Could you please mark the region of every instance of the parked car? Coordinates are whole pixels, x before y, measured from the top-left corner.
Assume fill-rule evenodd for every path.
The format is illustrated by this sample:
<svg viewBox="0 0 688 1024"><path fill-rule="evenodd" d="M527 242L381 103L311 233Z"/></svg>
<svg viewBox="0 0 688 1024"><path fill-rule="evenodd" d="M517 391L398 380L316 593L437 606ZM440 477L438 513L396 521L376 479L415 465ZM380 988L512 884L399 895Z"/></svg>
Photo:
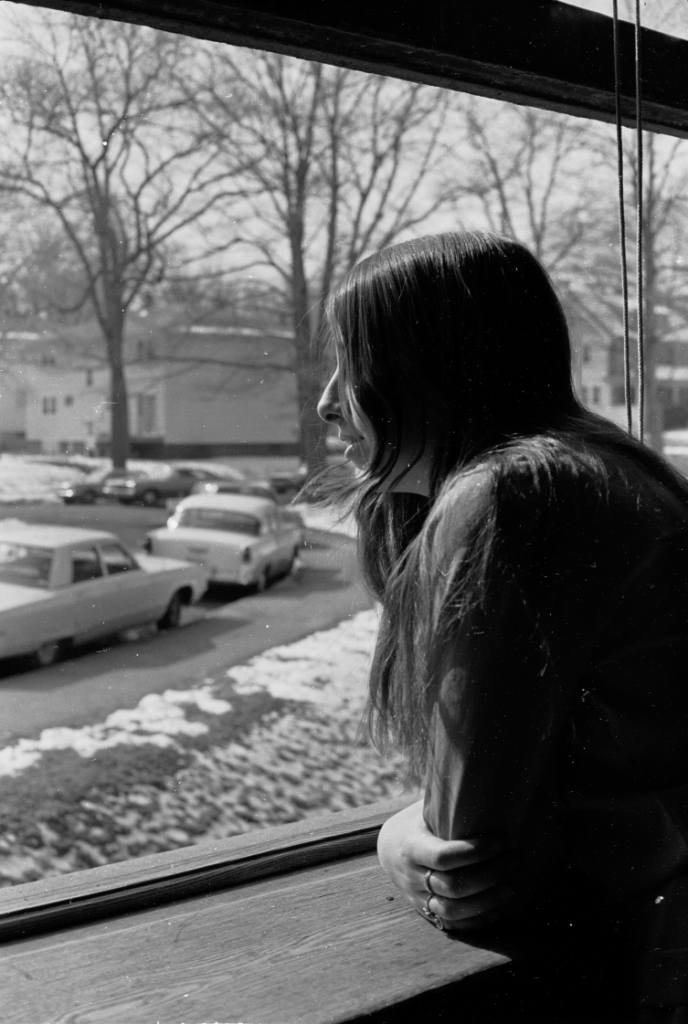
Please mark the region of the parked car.
<svg viewBox="0 0 688 1024"><path fill-rule="evenodd" d="M98 498L103 496L103 487L110 477L119 475L120 471L100 468L78 480L67 481L59 485L54 492L67 504L94 504Z"/></svg>
<svg viewBox="0 0 688 1024"><path fill-rule="evenodd" d="M195 483L200 481L221 480L226 479L228 470L219 466L217 470L193 465L172 465L168 463L152 464L146 469L113 470L103 485L101 494L128 504L139 502L144 505L152 507L160 504L171 498L179 498L189 495ZM238 471L233 471L233 476L240 478Z"/></svg>
<svg viewBox="0 0 688 1024"><path fill-rule="evenodd" d="M309 475L307 466L303 461L293 470L287 470L271 474L269 478L269 483L278 496L281 501L286 502L294 500L305 484Z"/></svg>
<svg viewBox="0 0 688 1024"><path fill-rule="evenodd" d="M269 499L278 504L281 499L268 480L257 479L225 479L197 482L192 487L191 494L246 494Z"/></svg>
<svg viewBox="0 0 688 1024"><path fill-rule="evenodd" d="M211 582L252 586L261 591L280 575L287 574L292 570L303 542L303 530L286 511L270 499L244 494L197 494L182 500L168 521L167 526L150 532L147 538L147 549L157 555L170 556L198 562L209 572Z"/></svg>
<svg viewBox="0 0 688 1024"><path fill-rule="evenodd" d="M0 658L29 654L37 666L50 665L68 648L148 622L156 622L162 630L178 626L182 607L198 600L206 590L209 574L202 565L144 554L134 556L115 535L106 532L62 526L28 524L17 520L0 520Z"/></svg>

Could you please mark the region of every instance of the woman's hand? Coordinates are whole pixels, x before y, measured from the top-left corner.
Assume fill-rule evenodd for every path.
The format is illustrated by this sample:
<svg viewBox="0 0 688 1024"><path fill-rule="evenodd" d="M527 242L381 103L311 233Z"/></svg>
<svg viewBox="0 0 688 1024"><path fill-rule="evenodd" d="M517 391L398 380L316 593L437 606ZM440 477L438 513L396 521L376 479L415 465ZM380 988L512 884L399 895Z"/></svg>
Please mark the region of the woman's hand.
<svg viewBox="0 0 688 1024"><path fill-rule="evenodd" d="M446 930L467 929L491 924L501 916L500 911L513 896L513 890L504 882L512 867L511 858L504 854L499 841L486 837L449 841L438 839L428 829L423 817L423 801L420 800L391 817L382 827L378 841L378 854L382 867L395 885L421 914L431 913L440 919Z"/></svg>

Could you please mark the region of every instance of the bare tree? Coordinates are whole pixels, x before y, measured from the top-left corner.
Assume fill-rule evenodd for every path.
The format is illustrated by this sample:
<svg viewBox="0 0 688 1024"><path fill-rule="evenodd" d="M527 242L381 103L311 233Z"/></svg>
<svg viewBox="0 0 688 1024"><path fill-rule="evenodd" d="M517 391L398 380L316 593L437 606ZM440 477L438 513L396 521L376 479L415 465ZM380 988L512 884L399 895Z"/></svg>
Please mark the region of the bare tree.
<svg viewBox="0 0 688 1024"><path fill-rule="evenodd" d="M441 203L430 187L431 174L441 155L440 141L447 107L447 97L437 90L270 54L225 49L214 61L211 85L202 108L208 124L227 138L226 161L237 185L241 182L253 219L241 235L252 266L278 278L291 311L295 336L301 453L312 467L321 461L323 430L315 409L323 374L314 355L314 341L320 337L324 297L341 274L366 253L387 245L425 222ZM235 126L235 104L242 106L241 125ZM251 155L250 167L239 164ZM233 126L228 138L224 126Z"/></svg>
<svg viewBox="0 0 688 1024"><path fill-rule="evenodd" d="M647 442L659 452L663 447L663 409L660 401L658 371L663 339L670 340L671 321L677 318L684 324L688 318L688 281L686 277L685 253L688 242L688 146L685 141L643 133L643 186L642 223L643 253L645 394L644 431ZM634 141L627 137L623 148L629 183L629 209L637 207L640 185L637 148ZM634 223L631 216L630 240L635 241Z"/></svg>
<svg viewBox="0 0 688 1024"><path fill-rule="evenodd" d="M37 25L23 32L24 55L11 62L0 83L7 155L0 165L0 189L26 197L35 206L52 212L84 273L84 288L74 305L91 304L102 335L111 375L111 439L113 464L124 465L128 454L129 438L124 343L127 316L144 288L165 278L171 258L178 264L178 239L208 221L208 215L237 195L228 185L226 168L218 163L219 146L214 134L200 123L188 101L186 72L197 49L191 40L131 25L42 12ZM224 249L226 240L214 244Z"/></svg>
<svg viewBox="0 0 688 1024"><path fill-rule="evenodd" d="M457 96L453 104L459 127L462 162L461 172L445 184L445 193L453 202L458 216L462 221L517 238L529 246L550 272L562 279L567 278L580 259L583 243L594 237L599 220L598 195L590 192L589 177L602 162L592 146L588 122L552 112L500 103L471 96Z"/></svg>
<svg viewBox="0 0 688 1024"><path fill-rule="evenodd" d="M510 106L471 97L458 97L454 102L462 129L464 168L461 179L446 186L462 222L482 225L525 241L555 277L569 309L592 343L615 344L622 334L622 318L614 129L540 110ZM680 254L685 248L687 223L688 153L684 142L644 134L645 159L643 232L644 248L646 384L645 432L648 442L661 451L662 411L658 393L657 370L661 339L667 335L667 311L686 316L688 305ZM638 194L637 157L633 133L624 132L624 148L630 273L632 277L635 228L633 213ZM631 290L631 313L636 308Z"/></svg>

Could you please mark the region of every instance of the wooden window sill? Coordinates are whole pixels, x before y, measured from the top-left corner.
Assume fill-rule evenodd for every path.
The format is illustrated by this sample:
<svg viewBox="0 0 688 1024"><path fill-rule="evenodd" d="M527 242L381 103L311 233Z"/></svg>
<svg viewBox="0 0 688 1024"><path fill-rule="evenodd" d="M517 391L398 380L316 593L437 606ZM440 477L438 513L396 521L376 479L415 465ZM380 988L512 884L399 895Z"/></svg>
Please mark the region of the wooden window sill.
<svg viewBox="0 0 688 1024"><path fill-rule="evenodd" d="M0 892L0 921L7 937L2 949L3 994L1 1020L18 1024L65 1021L122 1024L199 1024L205 1022L268 1024L316 1024L359 1020L507 961L505 956L453 941L423 922L387 881L373 852L379 826L404 800L385 803L230 839L22 886Z"/></svg>

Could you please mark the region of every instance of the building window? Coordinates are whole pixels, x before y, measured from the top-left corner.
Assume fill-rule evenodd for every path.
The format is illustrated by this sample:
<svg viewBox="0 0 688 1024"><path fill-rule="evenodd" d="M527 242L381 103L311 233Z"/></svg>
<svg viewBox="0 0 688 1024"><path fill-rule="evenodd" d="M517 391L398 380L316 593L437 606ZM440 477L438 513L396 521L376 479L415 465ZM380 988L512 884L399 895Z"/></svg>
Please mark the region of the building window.
<svg viewBox="0 0 688 1024"><path fill-rule="evenodd" d="M64 404L66 407L70 407L74 405L74 400L73 396L67 394L64 398Z"/></svg>
<svg viewBox="0 0 688 1024"><path fill-rule="evenodd" d="M54 354L50 353L42 353L41 358L41 365L48 366L54 366L56 363L56 359Z"/></svg>
<svg viewBox="0 0 688 1024"><path fill-rule="evenodd" d="M601 401L601 388L598 386L592 386L592 405L599 405Z"/></svg>
<svg viewBox="0 0 688 1024"><path fill-rule="evenodd" d="M153 343L149 341L137 341L137 361L145 361L152 360L155 356Z"/></svg>
<svg viewBox="0 0 688 1024"><path fill-rule="evenodd" d="M136 395L137 407L137 421L139 434L151 434L156 432L156 395Z"/></svg>
<svg viewBox="0 0 688 1024"><path fill-rule="evenodd" d="M93 372L91 369L87 369L85 373L85 382L87 387L91 387L93 384Z"/></svg>
<svg viewBox="0 0 688 1024"><path fill-rule="evenodd" d="M51 396L49 397L43 397L42 402L42 406L43 414L46 415L55 414L57 410L57 399Z"/></svg>
<svg viewBox="0 0 688 1024"><path fill-rule="evenodd" d="M592 355L590 347L586 345L582 349L582 360L583 364L590 363L592 359Z"/></svg>
<svg viewBox="0 0 688 1024"><path fill-rule="evenodd" d="M581 392L583 403L587 405L589 401L589 390L587 386L581 386Z"/></svg>
<svg viewBox="0 0 688 1024"><path fill-rule="evenodd" d="M612 394L612 405L625 405L625 390L623 384L617 384L612 386L611 392ZM633 385L630 390L631 399L631 403L634 404L636 400L635 388Z"/></svg>

